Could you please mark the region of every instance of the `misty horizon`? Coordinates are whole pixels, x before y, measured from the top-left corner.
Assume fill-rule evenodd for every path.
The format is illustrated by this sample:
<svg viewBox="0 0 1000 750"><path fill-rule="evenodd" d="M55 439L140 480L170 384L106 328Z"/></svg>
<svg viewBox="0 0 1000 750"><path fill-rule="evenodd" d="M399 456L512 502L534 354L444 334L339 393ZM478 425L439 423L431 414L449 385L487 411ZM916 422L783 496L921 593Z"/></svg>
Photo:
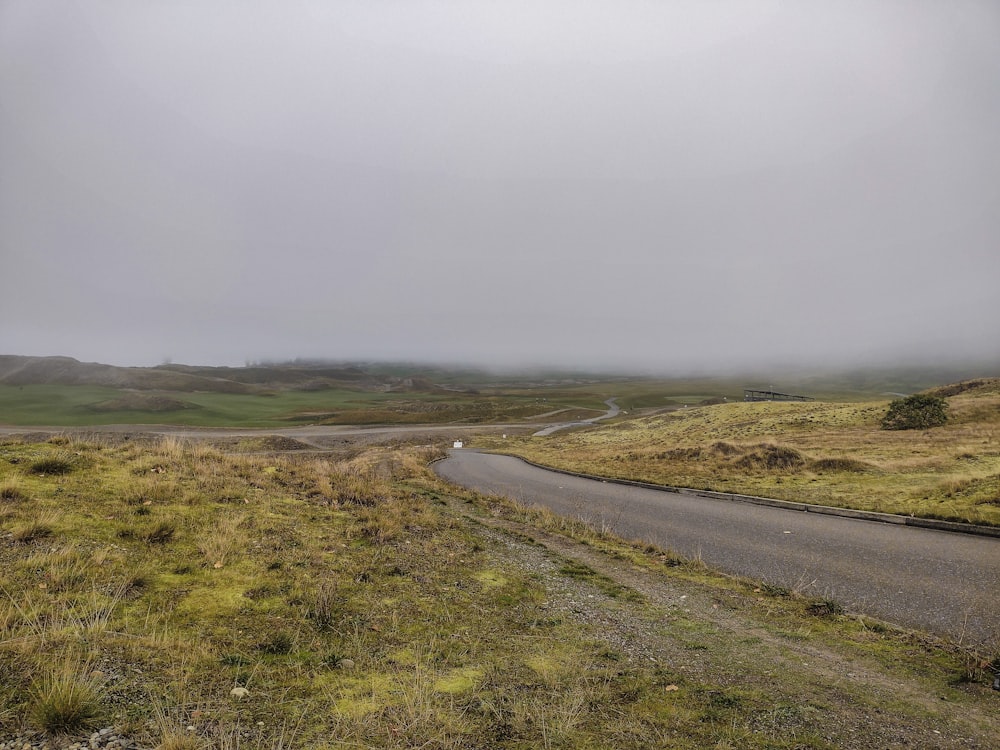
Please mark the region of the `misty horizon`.
<svg viewBox="0 0 1000 750"><path fill-rule="evenodd" d="M176 363L237 366L261 360L413 361L511 369L524 367L674 373L988 363L1000 361L1000 6L983 0L936 4L883 0L861 3L694 2L456 3L419 1L403 4L276 2L196 5L5 3L0 12L0 352L137 366Z"/></svg>

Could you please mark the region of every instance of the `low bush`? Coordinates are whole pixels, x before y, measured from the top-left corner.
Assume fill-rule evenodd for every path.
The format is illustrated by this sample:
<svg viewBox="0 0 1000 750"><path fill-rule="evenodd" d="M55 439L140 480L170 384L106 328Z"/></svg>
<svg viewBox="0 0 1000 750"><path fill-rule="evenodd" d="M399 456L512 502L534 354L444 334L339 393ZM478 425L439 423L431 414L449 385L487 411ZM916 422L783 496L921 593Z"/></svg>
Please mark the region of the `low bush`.
<svg viewBox="0 0 1000 750"><path fill-rule="evenodd" d="M921 394L917 394L905 398L892 401L886 414L881 421L881 427L885 430L898 430L925 429L943 425L947 422L947 403L943 397Z"/></svg>

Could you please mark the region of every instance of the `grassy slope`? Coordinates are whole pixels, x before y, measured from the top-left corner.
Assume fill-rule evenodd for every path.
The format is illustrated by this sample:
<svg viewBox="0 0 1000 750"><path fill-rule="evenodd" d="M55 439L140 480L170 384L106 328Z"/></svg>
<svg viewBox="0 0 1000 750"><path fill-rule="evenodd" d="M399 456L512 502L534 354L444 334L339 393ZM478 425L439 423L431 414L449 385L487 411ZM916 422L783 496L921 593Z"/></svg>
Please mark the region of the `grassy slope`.
<svg viewBox="0 0 1000 750"><path fill-rule="evenodd" d="M975 389L949 397L950 419L946 426L924 431L886 432L878 426L889 402L833 403L735 403L684 409L663 416L631 420L591 430L486 444L550 465L595 474L681 486L761 495L797 501L1000 525L1000 380L994 379Z"/></svg>
<svg viewBox="0 0 1000 750"><path fill-rule="evenodd" d="M47 443L4 442L0 450L0 732L41 722L40 704L65 705L54 684L91 688L99 724L114 722L142 746L193 747L651 747L828 748L839 744L819 732L842 730L840 712L867 713L862 695L847 682L797 708L802 670L777 670L771 662L747 668L777 687L781 700L761 687L733 686L728 669L703 679L649 660L628 661L577 620L552 615L542 581L513 561L508 550L443 505L442 486L421 467L428 455L384 451L346 461L236 456L169 441L156 444L93 444L56 439ZM901 698L893 710L902 722L928 727L969 710L981 713L990 696L982 684L949 685L951 679L986 679L963 655L853 619L809 616L786 591L765 600L758 588L751 598L762 619L804 641L839 643L919 677L921 689L949 697L930 708ZM718 633L689 614L668 625L680 647L749 654L745 633ZM588 541L663 578L692 575L714 587L738 585L664 558L592 536ZM468 495L492 516L508 511ZM588 570L566 565L563 573L576 581Z"/></svg>

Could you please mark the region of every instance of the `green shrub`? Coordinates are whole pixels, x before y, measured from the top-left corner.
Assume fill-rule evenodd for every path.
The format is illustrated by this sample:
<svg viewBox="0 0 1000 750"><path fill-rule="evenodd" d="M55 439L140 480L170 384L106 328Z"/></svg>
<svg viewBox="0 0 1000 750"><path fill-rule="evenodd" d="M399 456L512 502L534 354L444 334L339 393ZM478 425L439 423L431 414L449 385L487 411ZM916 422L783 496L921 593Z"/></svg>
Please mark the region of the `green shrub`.
<svg viewBox="0 0 1000 750"><path fill-rule="evenodd" d="M883 418L881 424L882 429L892 430L925 429L945 424L947 420L947 403L944 398L922 394L917 394L905 398L892 401L886 414Z"/></svg>

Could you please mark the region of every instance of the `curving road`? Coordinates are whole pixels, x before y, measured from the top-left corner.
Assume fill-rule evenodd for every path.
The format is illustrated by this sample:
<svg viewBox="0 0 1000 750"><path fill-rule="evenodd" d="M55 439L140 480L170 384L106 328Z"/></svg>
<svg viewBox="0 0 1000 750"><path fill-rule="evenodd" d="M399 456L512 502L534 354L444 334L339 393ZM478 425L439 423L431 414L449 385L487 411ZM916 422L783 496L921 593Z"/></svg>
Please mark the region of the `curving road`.
<svg viewBox="0 0 1000 750"><path fill-rule="evenodd" d="M808 596L831 598L850 610L968 642L996 643L1000 636L1000 539L837 517L606 483L547 471L511 457L459 449L433 467L447 481L483 492L508 496L530 505L539 504L563 515L579 518L629 539L652 543L687 556L697 556L713 568L799 591Z"/></svg>
<svg viewBox="0 0 1000 750"><path fill-rule="evenodd" d="M601 415L584 420L570 422L552 425L533 433L533 436L547 436L564 429L580 426L588 426L600 421L612 418L618 415L621 411L616 402L618 398L610 398L604 402L608 407L608 411Z"/></svg>

